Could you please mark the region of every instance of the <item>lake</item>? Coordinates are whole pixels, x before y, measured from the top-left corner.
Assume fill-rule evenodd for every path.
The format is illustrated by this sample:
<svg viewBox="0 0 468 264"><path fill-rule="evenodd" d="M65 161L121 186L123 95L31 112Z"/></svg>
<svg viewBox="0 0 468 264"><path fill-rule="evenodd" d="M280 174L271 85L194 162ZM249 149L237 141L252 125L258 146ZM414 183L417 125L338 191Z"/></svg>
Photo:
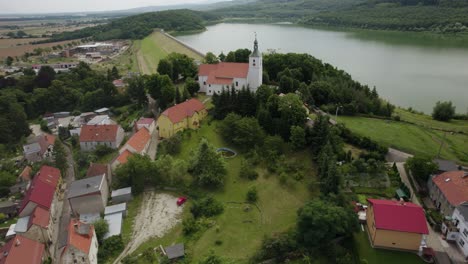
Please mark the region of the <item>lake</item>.
<svg viewBox="0 0 468 264"><path fill-rule="evenodd" d="M351 74L354 79L371 87L375 86L380 95L394 104L404 107L410 107L430 114L433 107L437 101L452 101L456 107L457 112L466 114L468 107L468 43L419 34L411 33L372 31L336 31L291 25L269 24L235 24L223 23L207 27L206 31L195 34L176 36L182 41L202 52L224 53L241 48L253 49L254 32L258 33L259 49L263 52L273 49L280 53L294 52L299 53L308 53Z"/></svg>

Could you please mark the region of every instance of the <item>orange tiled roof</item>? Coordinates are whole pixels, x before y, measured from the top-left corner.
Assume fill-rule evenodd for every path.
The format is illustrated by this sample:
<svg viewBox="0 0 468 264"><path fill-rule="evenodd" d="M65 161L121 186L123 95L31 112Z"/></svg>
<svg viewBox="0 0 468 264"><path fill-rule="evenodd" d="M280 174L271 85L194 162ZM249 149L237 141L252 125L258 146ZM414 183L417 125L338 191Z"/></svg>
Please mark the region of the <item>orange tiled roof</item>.
<svg viewBox="0 0 468 264"><path fill-rule="evenodd" d="M93 236L94 234L94 226L90 225L89 228L89 232L86 234L82 234L78 233L78 231L81 225L85 224L76 219L72 219L70 222L68 232L68 245L70 245L87 254L89 253Z"/></svg>
<svg viewBox="0 0 468 264"><path fill-rule="evenodd" d="M91 163L87 171L86 177L90 177L99 176L105 174L107 175L108 171L108 165L106 164Z"/></svg>
<svg viewBox="0 0 468 264"><path fill-rule="evenodd" d="M23 170L19 176L25 181L29 181L31 180L31 176L32 168L30 166L26 166Z"/></svg>
<svg viewBox="0 0 468 264"><path fill-rule="evenodd" d="M48 228L50 219L50 215L49 211L39 206L35 208L32 213L29 220L29 227L34 224L44 228Z"/></svg>
<svg viewBox="0 0 468 264"><path fill-rule="evenodd" d="M116 140L118 132L119 126L117 125L83 125L81 129L80 138L80 142L113 142Z"/></svg>
<svg viewBox="0 0 468 264"><path fill-rule="evenodd" d="M466 201L468 201L468 176L464 176L466 172L462 171L448 171L450 172L445 172L436 176L431 179L438 187L452 206L457 206Z"/></svg>
<svg viewBox="0 0 468 264"><path fill-rule="evenodd" d="M227 85L232 83L233 78L247 78L248 73L249 65L248 63L240 63L223 62L216 64L203 64L199 66L199 70L198 75L201 76L208 76L207 83L212 84L222 84Z"/></svg>
<svg viewBox="0 0 468 264"><path fill-rule="evenodd" d="M44 256L44 252L45 248L44 244L38 242L21 236L17 235L13 238L0 249L0 264L16 264L20 263L37 264L41 264Z"/></svg>
<svg viewBox="0 0 468 264"><path fill-rule="evenodd" d="M116 159L120 164L124 164L127 163L129 157L133 155L130 151L126 150L120 154Z"/></svg>
<svg viewBox="0 0 468 264"><path fill-rule="evenodd" d="M137 132L128 140L127 144L133 148L136 152L141 153L144 149L147 144L150 140L151 136L147 128L145 127L144 127Z"/></svg>
<svg viewBox="0 0 468 264"><path fill-rule="evenodd" d="M172 123L177 123L183 120L187 117L191 116L196 112L203 110L205 107L203 103L198 100L193 98L187 101L166 109L166 110L161 114L166 116L170 119Z"/></svg>

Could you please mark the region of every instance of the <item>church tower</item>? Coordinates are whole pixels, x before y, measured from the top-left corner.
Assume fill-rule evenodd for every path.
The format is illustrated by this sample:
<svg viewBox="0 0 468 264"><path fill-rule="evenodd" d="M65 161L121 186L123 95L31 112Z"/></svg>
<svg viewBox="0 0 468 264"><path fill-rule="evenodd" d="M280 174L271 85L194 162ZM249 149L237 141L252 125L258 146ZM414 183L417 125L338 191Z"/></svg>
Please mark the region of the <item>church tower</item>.
<svg viewBox="0 0 468 264"><path fill-rule="evenodd" d="M257 38L255 35L254 47L253 52L250 54L249 59L248 78L247 82L248 80L249 87L251 91L256 92L257 88L262 84L263 72L262 68L263 66L262 60L262 56L259 50L258 49L258 43Z"/></svg>

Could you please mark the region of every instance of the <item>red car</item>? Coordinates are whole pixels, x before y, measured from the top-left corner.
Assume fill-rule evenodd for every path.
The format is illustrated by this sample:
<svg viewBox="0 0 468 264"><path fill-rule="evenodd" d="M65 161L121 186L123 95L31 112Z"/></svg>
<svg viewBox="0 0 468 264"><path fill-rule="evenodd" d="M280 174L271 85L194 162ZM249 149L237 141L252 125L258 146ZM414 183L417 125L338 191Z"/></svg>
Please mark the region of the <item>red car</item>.
<svg viewBox="0 0 468 264"><path fill-rule="evenodd" d="M187 200L187 198L185 197L179 197L177 201L177 205L180 206L186 202Z"/></svg>

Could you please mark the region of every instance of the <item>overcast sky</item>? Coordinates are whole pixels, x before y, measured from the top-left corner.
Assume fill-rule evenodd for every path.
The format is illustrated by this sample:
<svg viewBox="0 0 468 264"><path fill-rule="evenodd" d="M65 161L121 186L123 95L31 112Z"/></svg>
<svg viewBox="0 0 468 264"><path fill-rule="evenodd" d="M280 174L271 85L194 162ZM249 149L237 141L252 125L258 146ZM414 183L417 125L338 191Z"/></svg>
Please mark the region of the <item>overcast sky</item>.
<svg viewBox="0 0 468 264"><path fill-rule="evenodd" d="M126 9L138 7L162 5L170 5L186 3L195 3L206 2L206 0L0 0L0 13L45 13L68 12L95 11L106 11Z"/></svg>

